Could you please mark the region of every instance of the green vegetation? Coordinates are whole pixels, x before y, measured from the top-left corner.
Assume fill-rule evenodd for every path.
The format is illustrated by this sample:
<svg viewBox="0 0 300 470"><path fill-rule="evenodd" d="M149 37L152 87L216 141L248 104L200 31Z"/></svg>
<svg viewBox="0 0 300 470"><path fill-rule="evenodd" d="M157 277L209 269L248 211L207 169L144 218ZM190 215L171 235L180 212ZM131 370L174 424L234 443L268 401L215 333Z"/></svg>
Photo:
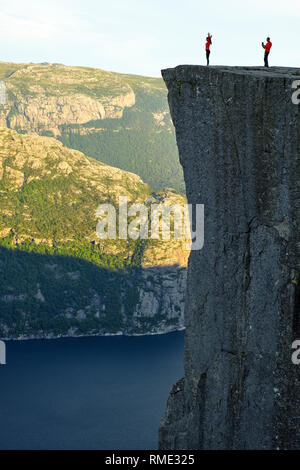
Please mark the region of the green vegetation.
<svg viewBox="0 0 300 470"><path fill-rule="evenodd" d="M174 258L174 244L151 240L99 240L96 234L97 219L96 210L100 203L114 203L118 214L118 195L126 195L129 202L145 202L153 192L138 176L103 164L76 151L68 149L56 140L37 136L21 135L14 131L0 128L0 337L34 336L128 332L144 333L160 328L164 321L162 315L152 315L148 312L147 318L134 319L133 313L137 311L140 300L140 292L152 292L161 282L159 266L157 276L145 276L145 266L155 266L164 260L167 266L169 257ZM173 201L181 204L186 200L174 191L156 194L159 200L169 194ZM174 273L180 272L175 266Z"/></svg>
<svg viewBox="0 0 300 470"><path fill-rule="evenodd" d="M133 268L126 276L121 271L101 268L94 263L90 263L75 257L53 255L54 252L61 252L59 248L51 250L45 247L23 246L19 249L13 248L10 240L2 240L0 247L0 337L24 335L67 335L73 328L76 335L104 332L113 333L126 330L128 326L121 313L121 301L129 313L138 300L136 285L129 281L136 275ZM114 266L119 262L109 254L106 260L102 257L103 264ZM66 253L70 250L65 249L61 250ZM34 253L40 251L41 254ZM39 297L38 292L42 293Z"/></svg>
<svg viewBox="0 0 300 470"><path fill-rule="evenodd" d="M94 158L103 162L137 174L155 190L160 190L166 187L173 187L184 194L185 189L182 172L179 162L175 136L169 114L163 114L166 110L166 94L160 90L149 95L139 89L136 93L136 104L129 108L125 108L123 118L91 121L83 125L62 126L60 140L68 147L77 149ZM160 116L161 121L157 122L154 117L155 113ZM79 129L86 129L88 133L82 133Z"/></svg>
<svg viewBox="0 0 300 470"><path fill-rule="evenodd" d="M0 109L0 118L12 128L21 133L33 131L45 136L54 136L70 148L77 149L89 156L105 163L137 174L155 190L161 190L171 186L184 194L185 190L182 170L179 161L174 130L169 113L166 88L162 79L114 73L102 70L83 67L69 67L58 64L9 64L0 62L0 76L6 83L8 104Z"/></svg>
<svg viewBox="0 0 300 470"><path fill-rule="evenodd" d="M187 260L179 241L167 243L156 240L98 240L95 231L97 223L96 210L99 204L110 202L117 205L119 195L126 195L129 202L144 202L155 191L160 203L168 196L173 203L185 203L182 195L185 191L182 171L179 161L174 130L169 113L166 89L162 79L121 74L83 67L68 67L58 64L9 64L0 62L0 80L5 80L7 104L0 106L0 118L11 130L0 128L0 337L7 338L15 337L74 335L124 332L129 333L147 333L171 326L176 327L182 315L182 298L176 298L173 313L168 320L163 305L168 305L168 312L173 299L164 299L170 294L163 288L164 282L181 283L181 274ZM157 306L154 315L151 298ZM175 191L160 191L172 187Z"/></svg>
<svg viewBox="0 0 300 470"><path fill-rule="evenodd" d="M139 317L138 324L131 318L140 298L139 288L146 290L143 269L130 265L123 264L124 269L120 269L119 256L103 255L87 245L82 245L82 253L78 253L79 247L65 246L49 247L23 243L17 248L13 246L11 237L0 240L0 338L13 337L80 335L123 332L136 333L146 333L161 328L162 324L177 326L177 318L167 320L163 314ZM175 307L180 318L180 307ZM85 261L88 257L92 262ZM159 276L155 281L159 283Z"/></svg>

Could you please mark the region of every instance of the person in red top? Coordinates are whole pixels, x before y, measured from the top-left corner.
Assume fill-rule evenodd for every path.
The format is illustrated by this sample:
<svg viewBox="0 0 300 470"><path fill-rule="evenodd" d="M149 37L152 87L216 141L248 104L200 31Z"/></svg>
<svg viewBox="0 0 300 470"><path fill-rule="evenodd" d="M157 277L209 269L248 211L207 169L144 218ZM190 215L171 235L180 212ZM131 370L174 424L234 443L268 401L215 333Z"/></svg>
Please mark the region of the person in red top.
<svg viewBox="0 0 300 470"><path fill-rule="evenodd" d="M209 66L210 47L212 43L212 34L211 36L209 32L208 35L206 39L206 44L205 48L206 52L207 66Z"/></svg>
<svg viewBox="0 0 300 470"><path fill-rule="evenodd" d="M270 50L272 46L272 42L271 42L269 37L267 37L267 41L266 46L262 41L262 46L265 50L264 59L264 63L265 67L269 67L268 61L268 57L270 52Z"/></svg>

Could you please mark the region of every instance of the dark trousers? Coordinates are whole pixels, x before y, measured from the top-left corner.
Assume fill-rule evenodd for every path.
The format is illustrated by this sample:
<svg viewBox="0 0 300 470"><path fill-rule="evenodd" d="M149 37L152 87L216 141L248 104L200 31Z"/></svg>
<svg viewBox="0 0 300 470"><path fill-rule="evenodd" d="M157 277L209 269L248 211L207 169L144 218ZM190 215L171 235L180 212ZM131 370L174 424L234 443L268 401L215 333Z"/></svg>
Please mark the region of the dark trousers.
<svg viewBox="0 0 300 470"><path fill-rule="evenodd" d="M264 63L265 67L269 67L268 60L269 52L265 52L264 57Z"/></svg>
<svg viewBox="0 0 300 470"><path fill-rule="evenodd" d="M207 65L209 65L209 62L210 50L206 50L206 53Z"/></svg>

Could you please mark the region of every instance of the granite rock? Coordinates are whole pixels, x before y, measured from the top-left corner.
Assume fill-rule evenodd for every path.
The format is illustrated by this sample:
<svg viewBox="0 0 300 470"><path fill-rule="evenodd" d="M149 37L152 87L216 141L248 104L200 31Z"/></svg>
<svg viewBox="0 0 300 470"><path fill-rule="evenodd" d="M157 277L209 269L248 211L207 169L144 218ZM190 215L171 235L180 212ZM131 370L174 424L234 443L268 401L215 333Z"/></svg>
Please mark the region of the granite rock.
<svg viewBox="0 0 300 470"><path fill-rule="evenodd" d="M184 365L186 374L172 389L159 430L159 449L295 449L300 447L299 366L292 364L292 342L300 337L299 325L300 295L299 279L300 263L300 107L292 103L292 82L300 79L300 69L247 67L207 67L186 65L162 71L169 92L168 99L176 133L181 163L183 167L189 204L205 204L205 244L201 251L192 251L189 259L185 313L186 328Z"/></svg>

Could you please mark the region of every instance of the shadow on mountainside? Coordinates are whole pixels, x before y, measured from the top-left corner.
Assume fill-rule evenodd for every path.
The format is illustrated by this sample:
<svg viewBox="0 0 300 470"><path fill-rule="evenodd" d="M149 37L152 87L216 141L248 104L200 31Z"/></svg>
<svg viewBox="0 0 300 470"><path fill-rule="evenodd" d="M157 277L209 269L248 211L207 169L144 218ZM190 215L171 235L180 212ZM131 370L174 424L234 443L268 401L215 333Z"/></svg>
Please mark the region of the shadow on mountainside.
<svg viewBox="0 0 300 470"><path fill-rule="evenodd" d="M16 248L0 247L0 337L4 338L69 336L111 333L143 334L174 330L183 327L183 314L186 278L186 269L177 265L145 268L111 269L101 267L82 259L69 256L29 253Z"/></svg>

